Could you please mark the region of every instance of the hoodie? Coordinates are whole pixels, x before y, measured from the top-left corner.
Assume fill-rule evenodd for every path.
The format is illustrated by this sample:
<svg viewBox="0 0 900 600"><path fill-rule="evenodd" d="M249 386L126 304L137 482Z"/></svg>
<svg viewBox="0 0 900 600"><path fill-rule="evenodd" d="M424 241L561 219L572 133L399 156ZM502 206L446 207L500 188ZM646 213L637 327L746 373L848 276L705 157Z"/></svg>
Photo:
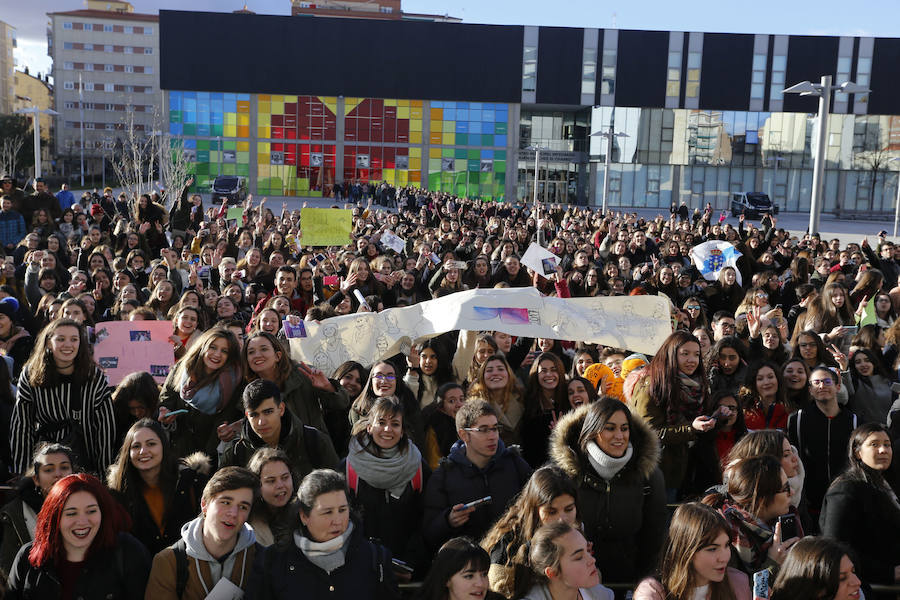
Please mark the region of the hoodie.
<svg viewBox="0 0 900 600"><path fill-rule="evenodd" d="M582 600L614 600L615 594L612 590L600 584L589 588L579 588L580 596ZM538 584L531 588L521 600L552 600L552 597L546 584Z"/></svg>
<svg viewBox="0 0 900 600"><path fill-rule="evenodd" d="M234 548L225 558L222 562L212 556L207 550L203 542L203 515L183 525L182 530L182 538L185 542L187 556L195 560L208 562L213 584L209 586L209 590L222 578L223 574L231 571L235 564L236 557L250 547L256 543L254 530L248 524L244 523L241 530L238 534L237 542Z"/></svg>

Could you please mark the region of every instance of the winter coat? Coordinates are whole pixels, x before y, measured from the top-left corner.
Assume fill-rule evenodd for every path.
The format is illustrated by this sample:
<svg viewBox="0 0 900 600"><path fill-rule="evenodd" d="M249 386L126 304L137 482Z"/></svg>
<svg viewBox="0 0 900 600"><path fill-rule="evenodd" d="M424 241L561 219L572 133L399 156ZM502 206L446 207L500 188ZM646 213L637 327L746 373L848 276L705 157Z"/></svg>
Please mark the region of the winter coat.
<svg viewBox="0 0 900 600"><path fill-rule="evenodd" d="M727 578L736 600L751 600L752 597L749 577L741 571L728 566L726 573ZM650 584L651 580L648 579L641 582L635 590L634 597L643 600L666 600L664 597L654 592Z"/></svg>
<svg viewBox="0 0 900 600"><path fill-rule="evenodd" d="M614 600L615 594L612 590L600 584L589 588L579 588L579 592L581 600ZM522 596L522 600L553 600L547 585L545 584L538 584L531 588L523 598Z"/></svg>
<svg viewBox="0 0 900 600"><path fill-rule="evenodd" d="M292 362L292 367L289 375L281 386L281 399L291 411L305 425L316 428L323 433L329 434L325 421L324 414L325 409L348 411L350 405L350 401L345 391L336 380L330 380L336 392L327 392L313 387L311 381L297 369L296 364Z"/></svg>
<svg viewBox="0 0 900 600"><path fill-rule="evenodd" d="M258 554L248 584L244 600L267 600L296 599L300 593L305 598L340 600L399 600L399 591L391 566L391 556L388 550L366 539L360 526L354 522L354 528L345 546L345 564L330 572L325 571L308 560L294 542L284 547L271 547Z"/></svg>
<svg viewBox="0 0 900 600"><path fill-rule="evenodd" d="M0 525L2 525L2 543L0 543L0 569L5 573L9 573L16 555L22 546L33 540L33 529L36 524L36 515L40 511L43 501L43 496L31 478L25 478L16 497L0 509ZM30 519L26 519L25 513L26 509L31 513Z"/></svg>
<svg viewBox="0 0 900 600"><path fill-rule="evenodd" d="M854 391L849 400L848 407L859 417L859 424L872 423L885 423L892 404L894 395L891 389L891 382L885 376L874 374L868 377L858 377L854 382Z"/></svg>
<svg viewBox="0 0 900 600"><path fill-rule="evenodd" d="M448 455L453 445L459 439L454 418L439 410L436 405L432 404L425 408L422 413L425 424L425 444L422 450L422 454L431 469L436 469L442 458Z"/></svg>
<svg viewBox="0 0 900 600"><path fill-rule="evenodd" d="M639 417L656 432L661 444L661 456L659 465L667 489L680 489L688 469L689 451L689 443L696 441L696 432L687 418L681 416L678 422L673 424L668 423L665 407L658 405L650 394L651 384L649 376L645 376L635 386L631 400L632 413Z"/></svg>
<svg viewBox="0 0 900 600"><path fill-rule="evenodd" d="M819 522L823 535L845 542L856 554L860 572L860 578L869 583L894 584L894 566L900 564L900 508L887 492L860 478L843 475L830 486L823 501Z"/></svg>
<svg viewBox="0 0 900 600"><path fill-rule="evenodd" d="M658 555L664 539L667 525L666 496L663 476L659 467L660 448L656 433L638 417L632 414L632 432L639 430L640 436L632 435L633 456L626 466L608 481L600 477L591 466L586 455L579 449L578 440L589 406L584 406L560 418L550 440L550 454L552 463L568 475L578 485L577 512L583 523L586 537L593 545L593 551L598 567L605 581L633 582L650 573L656 565Z"/></svg>
<svg viewBox="0 0 900 600"><path fill-rule="evenodd" d="M147 581L150 565L150 556L142 544L128 533L120 533L114 547L87 557L72 596L84 600L132 600L142 597ZM9 600L57 600L62 596L62 590L59 575L53 560L49 560L41 567L33 567L27 558L33 543L29 542L21 548L15 560L10 573L7 594L3 597Z"/></svg>
<svg viewBox="0 0 900 600"><path fill-rule="evenodd" d="M305 426L290 410L286 410L281 419L281 430L278 448L284 451L290 460L291 467L301 479L314 469L323 468L333 469L338 463L338 458L328 435L312 427ZM248 420L244 419L240 435L227 445L220 466L238 466L245 467L255 451L266 446L265 442L254 432Z"/></svg>
<svg viewBox="0 0 900 600"><path fill-rule="evenodd" d="M185 556L187 560L187 579L181 599L177 594L177 559L173 547L166 548L154 557L150 574L143 597L147 600L203 600L221 578L226 577L237 586L245 590L254 561L262 549L256 542L253 530L246 523L240 532L234 549L220 562L210 555L202 541L202 515L184 525L181 531L181 538L185 543ZM132 598L139 599L142 595L137 595Z"/></svg>
<svg viewBox="0 0 900 600"><path fill-rule="evenodd" d="M181 529L184 524L195 518L200 511L200 499L209 474L211 465L209 457L202 453L198 452L187 457L179 464L173 497L169 499L170 505L164 516L163 532L156 524L140 490L135 490L133 499L113 490L113 493L132 518L132 527L131 534L144 544L151 554L155 555L181 538Z"/></svg>
<svg viewBox="0 0 900 600"><path fill-rule="evenodd" d="M790 443L797 448L799 456L805 467L804 495L808 499L810 511L814 513L819 511L825 494L832 481L845 470L848 461L847 449L851 433L858 424L857 416L849 410L843 410L834 418L827 418L816 406L791 414L788 420L787 433Z"/></svg>
<svg viewBox="0 0 900 600"><path fill-rule="evenodd" d="M448 457L444 458L427 483L424 498L423 534L428 545L435 550L452 537L468 536L476 540L481 539L497 519L503 514L530 477L532 470L516 451L508 448L499 439L497 451L483 469L476 466L467 458L465 443L460 440L452 448ZM487 496L492 496L492 502L480 504L462 527L452 528L447 520L452 506L470 502Z"/></svg>

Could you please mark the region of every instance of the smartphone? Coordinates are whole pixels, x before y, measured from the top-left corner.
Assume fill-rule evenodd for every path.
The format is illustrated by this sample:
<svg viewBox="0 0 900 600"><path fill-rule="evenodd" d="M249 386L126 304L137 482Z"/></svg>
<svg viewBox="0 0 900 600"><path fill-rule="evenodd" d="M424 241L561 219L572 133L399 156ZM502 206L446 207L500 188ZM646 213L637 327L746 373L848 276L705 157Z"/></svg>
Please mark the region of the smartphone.
<svg viewBox="0 0 900 600"><path fill-rule="evenodd" d="M318 262L316 258L309 258L307 262L308 266L312 267L316 266Z"/></svg>
<svg viewBox="0 0 900 600"><path fill-rule="evenodd" d="M332 285L339 285L339 277L335 275L328 276L323 276L323 285L329 286Z"/></svg>
<svg viewBox="0 0 900 600"><path fill-rule="evenodd" d="M845 326L841 328L844 335L855 335L858 331L858 326Z"/></svg>
<svg viewBox="0 0 900 600"><path fill-rule="evenodd" d="M451 263L452 267L461 270L465 270L467 267L467 263L464 261L451 261Z"/></svg>
<svg viewBox="0 0 900 600"><path fill-rule="evenodd" d="M492 496L488 496L481 498L468 503L462 505L462 510L466 510L470 508L475 507L481 504L488 504L492 503Z"/></svg>
<svg viewBox="0 0 900 600"><path fill-rule="evenodd" d="M439 262L441 262L439 257L438 257L433 253L429 255L429 257L432 263L436 265L441 263Z"/></svg>
<svg viewBox="0 0 900 600"><path fill-rule="evenodd" d="M392 558L392 566L398 571L412 575L415 569L405 562L395 558Z"/></svg>
<svg viewBox="0 0 900 600"><path fill-rule="evenodd" d="M778 517L777 522L781 524L781 537L782 541L791 539L799 535L796 518L795 514L786 514Z"/></svg>
<svg viewBox="0 0 900 600"><path fill-rule="evenodd" d="M323 253L318 253L315 255L315 259L320 262L324 262L327 258Z"/></svg>
<svg viewBox="0 0 900 600"><path fill-rule="evenodd" d="M186 409L180 409L178 410L172 411L167 413L166 416L176 416L182 414L187 414L189 411Z"/></svg>
<svg viewBox="0 0 900 600"><path fill-rule="evenodd" d="M201 259L197 256L195 256L190 259L189 264L199 264L200 260Z"/></svg>

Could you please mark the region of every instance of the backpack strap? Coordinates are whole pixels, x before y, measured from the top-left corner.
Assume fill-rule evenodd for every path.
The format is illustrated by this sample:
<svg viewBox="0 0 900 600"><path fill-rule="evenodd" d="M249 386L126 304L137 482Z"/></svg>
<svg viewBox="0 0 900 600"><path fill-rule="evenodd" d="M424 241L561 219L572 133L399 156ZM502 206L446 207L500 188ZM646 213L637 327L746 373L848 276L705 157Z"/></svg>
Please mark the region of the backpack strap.
<svg viewBox="0 0 900 600"><path fill-rule="evenodd" d="M186 544L183 538L172 546L176 561L176 592L177 598L181 599L187 586L189 566L186 551Z"/></svg>
<svg viewBox="0 0 900 600"><path fill-rule="evenodd" d="M416 472L411 481L413 491L418 493L422 491L423 470L420 462L420 464ZM348 464L349 467L349 461Z"/></svg>
<svg viewBox="0 0 900 600"><path fill-rule="evenodd" d="M346 468L345 468L348 487L355 496L357 494L359 477L358 474L352 466L349 460L346 460Z"/></svg>
<svg viewBox="0 0 900 600"><path fill-rule="evenodd" d="M321 455L318 446L318 436L322 435L317 429L303 424L302 428L302 432L304 444L308 459L313 468L317 468L321 463Z"/></svg>

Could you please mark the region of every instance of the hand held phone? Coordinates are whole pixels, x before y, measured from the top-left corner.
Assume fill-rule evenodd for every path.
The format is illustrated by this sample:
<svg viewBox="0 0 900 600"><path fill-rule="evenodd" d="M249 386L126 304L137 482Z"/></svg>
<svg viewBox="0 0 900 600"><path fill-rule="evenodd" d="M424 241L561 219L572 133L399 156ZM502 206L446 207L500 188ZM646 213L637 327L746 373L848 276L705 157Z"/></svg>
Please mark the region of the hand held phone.
<svg viewBox="0 0 900 600"><path fill-rule="evenodd" d="M797 537L799 533L797 527L796 516L793 514L786 514L778 517L777 522L781 524L781 538L782 542Z"/></svg>
<svg viewBox="0 0 900 600"><path fill-rule="evenodd" d="M186 409L180 409L178 410L177 410L166 413L165 417L176 416L182 414L187 414L189 411Z"/></svg>
<svg viewBox="0 0 900 600"><path fill-rule="evenodd" d="M331 276L327 276L323 277L323 285L338 285L339 281L338 280L338 276L332 275Z"/></svg>
<svg viewBox="0 0 900 600"><path fill-rule="evenodd" d="M753 576L753 600L768 600L769 596L769 570L762 570L754 573Z"/></svg>
<svg viewBox="0 0 900 600"><path fill-rule="evenodd" d="M463 504L461 510L467 510L470 508L475 507L481 504L490 504L492 501L492 496L488 496L481 498L465 504Z"/></svg>

